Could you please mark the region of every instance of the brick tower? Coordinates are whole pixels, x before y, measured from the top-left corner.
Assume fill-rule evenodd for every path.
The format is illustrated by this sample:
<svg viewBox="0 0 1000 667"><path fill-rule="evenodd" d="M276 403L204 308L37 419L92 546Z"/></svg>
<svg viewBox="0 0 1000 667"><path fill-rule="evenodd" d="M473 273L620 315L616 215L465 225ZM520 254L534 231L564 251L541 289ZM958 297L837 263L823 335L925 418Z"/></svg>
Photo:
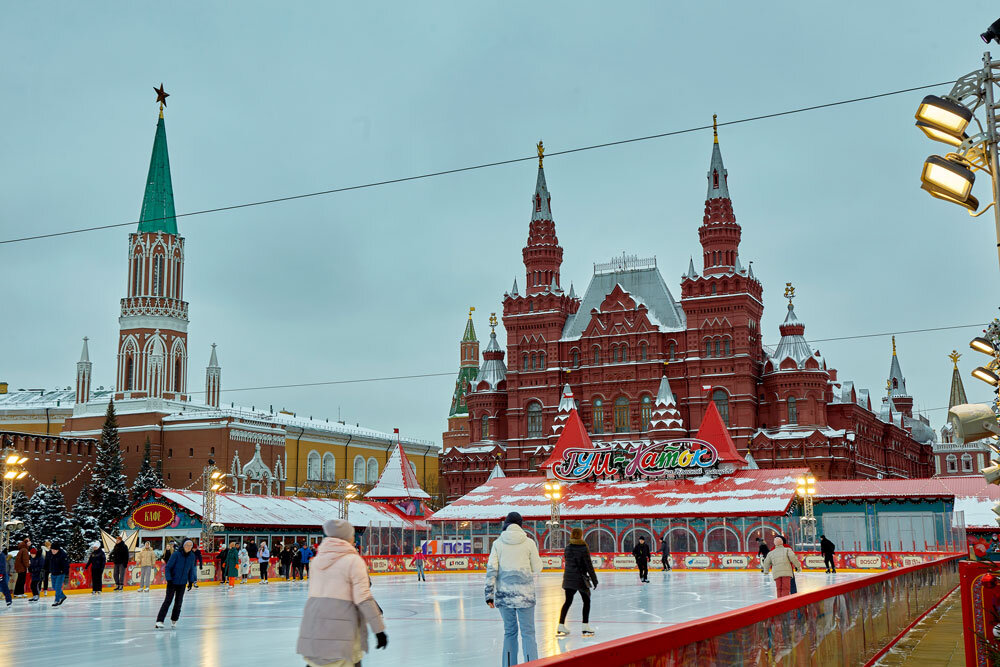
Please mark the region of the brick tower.
<svg viewBox="0 0 1000 667"><path fill-rule="evenodd" d="M479 364L479 342L476 336L472 316L476 308L470 307L469 314L465 329L460 342L460 366L448 418L448 430L442 434L444 450L454 446L462 446L470 443L469 411L466 402L466 396L470 384L475 378L478 372Z"/></svg>

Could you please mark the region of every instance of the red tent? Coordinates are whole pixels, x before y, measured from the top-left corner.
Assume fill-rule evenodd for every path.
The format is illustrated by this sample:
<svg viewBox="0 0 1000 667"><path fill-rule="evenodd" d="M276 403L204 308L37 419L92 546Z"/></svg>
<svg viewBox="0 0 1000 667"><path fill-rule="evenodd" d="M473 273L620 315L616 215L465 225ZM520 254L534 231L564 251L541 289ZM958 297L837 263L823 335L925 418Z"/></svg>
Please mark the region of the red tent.
<svg viewBox="0 0 1000 667"><path fill-rule="evenodd" d="M570 410L563 429L549 457L540 467L546 469L563 461L565 450L572 448L592 449L594 446L580 417L575 408Z"/></svg>
<svg viewBox="0 0 1000 667"><path fill-rule="evenodd" d="M717 408L714 401L709 401L708 408L698 432L695 437L708 442L714 446L718 452L720 463L732 463L738 466L744 466L748 463L739 453Z"/></svg>

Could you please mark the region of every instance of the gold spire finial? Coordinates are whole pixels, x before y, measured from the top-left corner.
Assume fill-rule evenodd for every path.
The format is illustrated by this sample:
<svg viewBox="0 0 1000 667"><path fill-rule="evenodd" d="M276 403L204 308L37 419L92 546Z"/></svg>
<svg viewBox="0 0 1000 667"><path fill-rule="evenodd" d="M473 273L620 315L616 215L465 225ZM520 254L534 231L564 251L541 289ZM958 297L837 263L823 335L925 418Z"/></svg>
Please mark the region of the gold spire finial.
<svg viewBox="0 0 1000 667"><path fill-rule="evenodd" d="M957 370L957 364L959 360L962 355L955 350L953 350L947 357L953 362L955 370Z"/></svg>
<svg viewBox="0 0 1000 667"><path fill-rule="evenodd" d="M714 143L718 144L717 120L717 114L713 114L713 127Z"/></svg>
<svg viewBox="0 0 1000 667"><path fill-rule="evenodd" d="M896 355L896 342L894 334L892 337L892 356L895 357Z"/></svg>
<svg viewBox="0 0 1000 667"><path fill-rule="evenodd" d="M543 167L544 147L541 139L536 145L539 163L540 170Z"/></svg>
<svg viewBox="0 0 1000 667"><path fill-rule="evenodd" d="M472 315L475 310L475 308L474 306L470 306L469 311L469 320L473 319L472 318Z"/></svg>
<svg viewBox="0 0 1000 667"><path fill-rule="evenodd" d="M498 322L495 312L493 312L490 317L489 319L489 323L491 327L491 332L495 331L495 327L497 326Z"/></svg>
<svg viewBox="0 0 1000 667"><path fill-rule="evenodd" d="M791 282L786 282L786 285L784 293L784 297L789 300L789 305L791 305L792 301L795 296L795 289Z"/></svg>

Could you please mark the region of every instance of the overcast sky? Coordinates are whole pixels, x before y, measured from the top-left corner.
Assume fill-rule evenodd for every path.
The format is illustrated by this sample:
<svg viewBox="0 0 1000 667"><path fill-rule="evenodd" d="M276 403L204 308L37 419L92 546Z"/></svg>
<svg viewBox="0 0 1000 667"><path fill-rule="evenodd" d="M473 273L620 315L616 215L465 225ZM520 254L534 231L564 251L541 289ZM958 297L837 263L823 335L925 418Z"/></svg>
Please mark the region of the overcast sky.
<svg viewBox="0 0 1000 667"><path fill-rule="evenodd" d="M979 34L1000 12L994 2L966 2L958 19L936 2L612 3L546 2L367 3L14 3L1 23L0 239L127 221L138 217L157 115L152 88L162 82L170 95L165 120L178 213L531 155L540 137L551 151L708 124L714 112L724 121L954 79L982 64ZM240 387L455 371L468 306L475 305L479 339L516 275L523 289L522 247L526 239L536 167L524 163L311 199L177 220L186 242L186 296L190 304L190 389L202 391L211 342L219 345L224 401L294 410L438 440L445 427L454 376L297 389L233 392ZM764 342L777 343L786 280L797 287L796 311L811 339L986 322L996 313L997 262L992 213L977 219L918 190L921 162L942 149L913 128L913 114L924 92L917 93L722 128L720 138L737 220L743 227L741 257L764 283ZM564 249L563 282L583 293L595 263L624 252L655 256L675 299L690 255L697 255L712 132L701 132L548 159L546 170L559 239ZM95 386L113 384L119 309L126 282L127 227L0 247L5 289L0 334L0 378L15 388L72 386L82 336L90 336ZM944 419L952 367L946 353L958 347L970 400L989 400L985 385L968 377L976 356L966 345L978 328L898 336L899 356L910 392L938 428ZM880 393L891 362L888 336L815 344L841 376ZM980 182L975 194L989 202L988 185Z"/></svg>

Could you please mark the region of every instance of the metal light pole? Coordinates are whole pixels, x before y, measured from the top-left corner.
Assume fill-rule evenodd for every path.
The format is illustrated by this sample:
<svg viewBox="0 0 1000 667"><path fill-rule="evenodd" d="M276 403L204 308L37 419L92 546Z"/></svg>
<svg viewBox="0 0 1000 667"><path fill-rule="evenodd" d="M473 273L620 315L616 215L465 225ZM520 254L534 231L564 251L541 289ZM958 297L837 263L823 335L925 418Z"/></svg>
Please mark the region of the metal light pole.
<svg viewBox="0 0 1000 667"><path fill-rule="evenodd" d="M15 481L23 479L28 473L20 468L28 459L12 448L8 448L3 450L0 460L0 479L2 479L2 490L0 490L0 553L7 554L11 533L17 531L23 526L23 522L13 516L13 487Z"/></svg>
<svg viewBox="0 0 1000 667"><path fill-rule="evenodd" d="M215 465L214 461L210 459L209 464L203 471L203 500L202 517L203 529L201 535L202 551L214 550L214 535L217 530L223 527L217 520L217 513L216 494L225 490L224 475Z"/></svg>
<svg viewBox="0 0 1000 667"><path fill-rule="evenodd" d="M560 523L560 504L562 497L562 485L558 482L545 482L544 487L544 495L550 502L550 519L548 523L552 537L550 540L550 549L557 550L562 548L562 531L558 530Z"/></svg>
<svg viewBox="0 0 1000 667"><path fill-rule="evenodd" d="M815 544L817 523L814 514L813 497L816 492L815 484L817 479L811 474L807 476L798 478L797 483L797 493L803 500L803 516L800 520L800 526L803 538L803 543Z"/></svg>
<svg viewBox="0 0 1000 667"><path fill-rule="evenodd" d="M339 513L339 518L343 520L349 520L349 507L351 500L357 497L357 485L346 479L341 479L333 491L340 502Z"/></svg>

